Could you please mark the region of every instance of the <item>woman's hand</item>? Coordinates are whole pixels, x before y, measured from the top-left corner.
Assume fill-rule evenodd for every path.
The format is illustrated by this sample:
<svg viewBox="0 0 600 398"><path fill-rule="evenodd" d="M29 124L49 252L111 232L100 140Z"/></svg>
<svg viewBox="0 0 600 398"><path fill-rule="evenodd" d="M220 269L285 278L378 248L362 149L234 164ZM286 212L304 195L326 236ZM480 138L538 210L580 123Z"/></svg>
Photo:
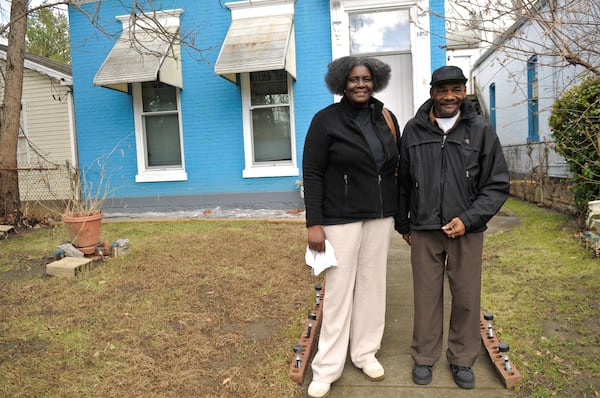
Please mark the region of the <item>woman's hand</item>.
<svg viewBox="0 0 600 398"><path fill-rule="evenodd" d="M309 249L319 252L325 252L325 233L323 227L320 225L315 225L308 228L308 245Z"/></svg>

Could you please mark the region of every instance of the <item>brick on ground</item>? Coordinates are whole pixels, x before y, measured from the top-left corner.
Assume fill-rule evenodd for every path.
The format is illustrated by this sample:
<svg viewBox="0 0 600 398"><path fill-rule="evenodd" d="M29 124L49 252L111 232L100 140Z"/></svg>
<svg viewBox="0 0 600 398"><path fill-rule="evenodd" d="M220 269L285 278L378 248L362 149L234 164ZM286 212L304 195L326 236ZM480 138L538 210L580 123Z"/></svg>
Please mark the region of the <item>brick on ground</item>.
<svg viewBox="0 0 600 398"><path fill-rule="evenodd" d="M74 277L82 271L87 270L92 268L92 259L90 258L65 257L61 259L51 263L46 266L46 273L49 275L64 277Z"/></svg>
<svg viewBox="0 0 600 398"><path fill-rule="evenodd" d="M0 225L0 239L5 237L9 234L14 232L14 227L11 225Z"/></svg>

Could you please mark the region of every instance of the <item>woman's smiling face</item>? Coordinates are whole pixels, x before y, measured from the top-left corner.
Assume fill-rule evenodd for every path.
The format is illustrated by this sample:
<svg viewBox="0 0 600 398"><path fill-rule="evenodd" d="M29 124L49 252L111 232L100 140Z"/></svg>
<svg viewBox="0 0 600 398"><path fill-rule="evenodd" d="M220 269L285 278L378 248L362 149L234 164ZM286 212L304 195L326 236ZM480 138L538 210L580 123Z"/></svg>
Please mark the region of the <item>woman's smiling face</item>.
<svg viewBox="0 0 600 398"><path fill-rule="evenodd" d="M358 65L351 69L346 80L346 85L345 96L350 103L355 107L359 108L368 106L369 101L373 93L373 82L370 69L363 65Z"/></svg>

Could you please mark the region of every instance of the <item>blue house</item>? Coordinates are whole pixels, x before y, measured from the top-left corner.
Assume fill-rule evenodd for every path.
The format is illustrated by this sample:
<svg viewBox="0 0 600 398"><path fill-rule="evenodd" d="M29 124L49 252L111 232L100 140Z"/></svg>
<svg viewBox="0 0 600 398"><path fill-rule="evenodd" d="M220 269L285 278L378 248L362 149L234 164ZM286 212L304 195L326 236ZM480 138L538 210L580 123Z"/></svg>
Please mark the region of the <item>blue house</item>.
<svg viewBox="0 0 600 398"><path fill-rule="evenodd" d="M107 194L104 213L192 210L211 208L303 208L301 193L301 163L304 138L313 115L320 109L337 100L326 88L324 77L330 60L347 55L366 55L380 58L392 66L392 80L386 91L376 94L398 117L402 126L428 96L431 71L445 63L444 0L379 0L251 0L224 2L217 0L163 0L144 3L155 8L134 9L119 0L82 1L69 8L73 78L79 161L87 195Z"/></svg>

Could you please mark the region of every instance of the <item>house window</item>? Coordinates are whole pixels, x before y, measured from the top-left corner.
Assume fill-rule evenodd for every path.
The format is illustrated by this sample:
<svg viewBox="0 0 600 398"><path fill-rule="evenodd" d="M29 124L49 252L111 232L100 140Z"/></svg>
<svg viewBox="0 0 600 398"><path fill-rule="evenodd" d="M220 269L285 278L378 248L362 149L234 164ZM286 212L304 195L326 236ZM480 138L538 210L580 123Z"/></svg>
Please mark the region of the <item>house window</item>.
<svg viewBox="0 0 600 398"><path fill-rule="evenodd" d="M490 116L490 121L494 129L496 129L496 88L495 83L491 83L493 84L490 84L489 92Z"/></svg>
<svg viewBox="0 0 600 398"><path fill-rule="evenodd" d="M410 37L409 12L407 8L402 10L382 11L373 11L349 14L350 48L352 54L378 53L393 52L406 52L410 51Z"/></svg>
<svg viewBox="0 0 600 398"><path fill-rule="evenodd" d="M539 141L539 99L538 94L537 55L534 55L529 58L527 63L528 95L528 133L527 142L535 142Z"/></svg>
<svg viewBox="0 0 600 398"><path fill-rule="evenodd" d="M275 70L267 71L243 73L241 77L244 114L244 129L245 167L242 175L246 178L251 177L298 176L298 169L296 164L293 113L292 80L286 70Z"/></svg>
<svg viewBox="0 0 600 398"><path fill-rule="evenodd" d="M180 102L179 89L170 85L157 81L133 84L133 94L135 114L136 148L137 152L138 168L137 182L170 181L179 181L188 179L184 168L183 145L180 111Z"/></svg>

